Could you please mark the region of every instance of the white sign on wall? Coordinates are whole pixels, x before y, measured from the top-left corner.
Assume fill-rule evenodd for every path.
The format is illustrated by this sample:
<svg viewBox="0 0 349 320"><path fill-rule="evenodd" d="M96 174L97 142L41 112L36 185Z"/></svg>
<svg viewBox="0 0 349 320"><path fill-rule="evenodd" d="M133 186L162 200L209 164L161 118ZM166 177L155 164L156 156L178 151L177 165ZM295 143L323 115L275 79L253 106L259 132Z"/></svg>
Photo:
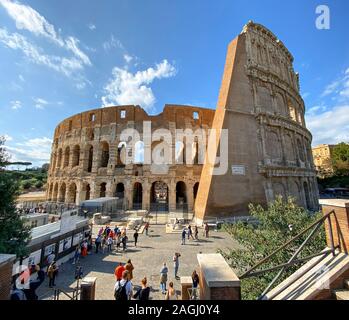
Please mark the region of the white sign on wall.
<svg viewBox="0 0 349 320"><path fill-rule="evenodd" d="M245 166L243 165L232 165L232 175L245 175L246 173Z"/></svg>

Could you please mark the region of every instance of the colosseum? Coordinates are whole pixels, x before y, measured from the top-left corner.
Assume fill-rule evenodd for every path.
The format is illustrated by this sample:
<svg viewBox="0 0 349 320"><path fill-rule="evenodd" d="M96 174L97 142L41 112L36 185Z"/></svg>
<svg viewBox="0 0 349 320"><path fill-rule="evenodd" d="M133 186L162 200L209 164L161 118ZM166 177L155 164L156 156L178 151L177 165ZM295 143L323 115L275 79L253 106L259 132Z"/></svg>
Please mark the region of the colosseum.
<svg viewBox="0 0 349 320"><path fill-rule="evenodd" d="M79 204L82 200L105 197L116 197L122 200L123 210L133 209L160 210L166 212L181 210L195 213L196 219L200 221L213 217L240 215L246 215L249 203L259 203L263 205L275 199L276 195L293 196L300 205L312 210L318 208L318 192L311 150L312 137L306 126L304 118L305 106L300 94L299 75L293 70L293 57L283 43L270 31L262 25L250 22L243 29L240 35L229 44L223 78L216 110L206 109L192 106L166 105L160 115L149 115L139 106L120 106L96 109L77 114L61 122L55 130L47 192L47 201ZM167 165L153 164L152 158L161 144L165 144L170 151L167 155ZM178 140L175 132L179 129L194 131L191 141ZM139 135L125 139L122 132L135 128ZM169 140L160 132L165 129L172 134ZM219 165L226 168L218 174L214 173ZM144 123L152 123L146 134ZM151 156L145 156L144 149L151 150ZM207 161L210 156L214 161Z"/></svg>

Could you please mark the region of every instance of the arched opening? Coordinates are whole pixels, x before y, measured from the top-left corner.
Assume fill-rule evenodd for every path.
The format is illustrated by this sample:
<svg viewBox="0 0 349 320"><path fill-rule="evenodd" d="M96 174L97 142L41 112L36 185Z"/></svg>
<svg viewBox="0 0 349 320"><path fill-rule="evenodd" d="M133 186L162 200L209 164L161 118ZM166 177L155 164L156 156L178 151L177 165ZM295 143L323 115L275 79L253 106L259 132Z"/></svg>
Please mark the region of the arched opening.
<svg viewBox="0 0 349 320"><path fill-rule="evenodd" d="M176 141L175 148L175 155L176 163L179 164L184 164L185 162L185 146L183 142L181 141Z"/></svg>
<svg viewBox="0 0 349 320"><path fill-rule="evenodd" d="M139 141L135 143L135 148L134 163L139 164L143 164L144 162L144 143L143 141Z"/></svg>
<svg viewBox="0 0 349 320"><path fill-rule="evenodd" d="M176 209L183 209L187 208L187 189L185 184L183 181L179 181L176 185Z"/></svg>
<svg viewBox="0 0 349 320"><path fill-rule="evenodd" d="M90 197L91 192L91 188L89 184L87 184L85 188L85 200L90 200L91 196Z"/></svg>
<svg viewBox="0 0 349 320"><path fill-rule="evenodd" d="M69 166L70 156L70 150L69 146L67 147L66 148L64 154L64 162L63 166L64 168Z"/></svg>
<svg viewBox="0 0 349 320"><path fill-rule="evenodd" d="M120 199L123 199L124 198L124 194L125 190L124 185L123 183L118 183L116 187L115 196L116 197Z"/></svg>
<svg viewBox="0 0 349 320"><path fill-rule="evenodd" d="M87 149L88 155L87 168L87 172L92 172L93 160L93 146L89 146L88 151Z"/></svg>
<svg viewBox="0 0 349 320"><path fill-rule="evenodd" d="M126 160L126 142L120 142L118 146L117 153L117 166L121 167L125 166Z"/></svg>
<svg viewBox="0 0 349 320"><path fill-rule="evenodd" d="M105 141L101 143L101 156L100 167L102 168L106 168L108 166L109 158L109 144Z"/></svg>
<svg viewBox="0 0 349 320"><path fill-rule="evenodd" d="M54 187L53 192L52 201L57 202L58 196L58 183L56 183Z"/></svg>
<svg viewBox="0 0 349 320"><path fill-rule="evenodd" d="M199 186L199 182L195 183L195 184L193 188L193 190L194 202L195 202L197 195Z"/></svg>
<svg viewBox="0 0 349 320"><path fill-rule="evenodd" d="M138 182L137 181L134 185L133 192L133 209L138 210L142 209L143 192L142 188L142 184Z"/></svg>
<svg viewBox="0 0 349 320"><path fill-rule="evenodd" d="M66 184L64 183L62 183L61 187L60 185L59 197L58 202L62 202L63 203L65 202L66 190Z"/></svg>
<svg viewBox="0 0 349 320"><path fill-rule="evenodd" d="M302 144L300 140L301 139L297 139L297 145L299 158L303 163L305 160L304 149Z"/></svg>
<svg viewBox="0 0 349 320"><path fill-rule="evenodd" d="M61 168L62 163L62 159L63 153L62 149L59 149L58 153L57 168Z"/></svg>
<svg viewBox="0 0 349 320"><path fill-rule="evenodd" d="M75 183L71 183L73 184L70 184L68 191L68 203L74 204L76 203L77 187Z"/></svg>
<svg viewBox="0 0 349 320"><path fill-rule="evenodd" d="M49 186L48 191L48 195L47 200L50 201L52 200L53 186L52 182Z"/></svg>
<svg viewBox="0 0 349 320"><path fill-rule="evenodd" d="M52 164L51 171L55 171L53 170L56 168L57 160L57 156L55 152L52 156Z"/></svg>
<svg viewBox="0 0 349 320"><path fill-rule="evenodd" d="M76 146L75 145L73 149L72 162L72 167L79 166L80 160L80 147L81 146L77 145Z"/></svg>
<svg viewBox="0 0 349 320"><path fill-rule="evenodd" d="M106 197L106 183L101 183L100 186L100 198Z"/></svg>
<svg viewBox="0 0 349 320"><path fill-rule="evenodd" d="M193 164L195 165L199 164L199 148L198 139L196 136L193 143L192 154L193 152Z"/></svg>
<svg viewBox="0 0 349 320"><path fill-rule="evenodd" d="M157 181L152 184L150 195L150 199L151 209L152 211L156 211L167 212L168 210L168 187L166 183L162 181Z"/></svg>
<svg viewBox="0 0 349 320"><path fill-rule="evenodd" d="M309 211L310 209L311 211L312 207L310 199L309 187L307 182L304 182L303 185L305 197L306 202L306 206Z"/></svg>

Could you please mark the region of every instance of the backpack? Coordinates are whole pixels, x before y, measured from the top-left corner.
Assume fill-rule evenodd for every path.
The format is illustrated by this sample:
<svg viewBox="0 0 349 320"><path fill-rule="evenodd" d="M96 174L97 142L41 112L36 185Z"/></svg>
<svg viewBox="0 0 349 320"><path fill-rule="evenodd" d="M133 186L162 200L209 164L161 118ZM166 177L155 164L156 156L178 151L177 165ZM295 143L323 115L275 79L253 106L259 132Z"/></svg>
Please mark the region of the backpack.
<svg viewBox="0 0 349 320"><path fill-rule="evenodd" d="M119 300L126 301L128 300L126 290L126 286L128 282L127 280L122 287L119 280L118 282L118 288L115 290L114 295L115 300Z"/></svg>

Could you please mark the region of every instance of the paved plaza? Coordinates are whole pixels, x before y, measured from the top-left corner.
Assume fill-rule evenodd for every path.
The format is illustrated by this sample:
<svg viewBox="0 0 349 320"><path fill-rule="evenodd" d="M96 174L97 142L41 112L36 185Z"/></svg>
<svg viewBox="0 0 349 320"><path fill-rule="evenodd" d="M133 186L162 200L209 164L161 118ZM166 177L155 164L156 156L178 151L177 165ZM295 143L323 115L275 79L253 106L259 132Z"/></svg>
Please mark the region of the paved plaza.
<svg viewBox="0 0 349 320"><path fill-rule="evenodd" d="M159 289L160 270L164 261L167 263L169 270L168 282L172 280L179 295L180 293L180 280L175 280L172 258L175 252L181 253L180 263L178 276L190 276L193 270L198 268L198 264L196 255L199 253L216 253L218 249L236 248L238 245L226 232L220 231L211 231L209 239L203 238L201 229L199 235L199 241L187 240L185 245L181 245L181 234L176 234L166 233L164 225L151 225L148 236L143 233L139 235L138 243L137 247L134 246L133 241L129 241L127 253L113 251L110 255L108 252L95 254L94 252L86 257L81 259L81 263L84 277L96 277L96 300L113 300L113 290L115 282L114 271L119 262L127 263L128 258L132 260L134 267L134 277L132 281L135 289L139 287L141 279L146 276L148 280L148 284L151 288L150 299L164 299L164 296ZM76 286L76 282L74 278L75 272L75 266L70 261L61 265L59 269L59 274L56 280L56 287L65 290L70 291ZM48 280L46 280L37 291L37 293L40 299L52 299L53 295L53 289L48 288ZM128 231L129 240L133 240L133 232ZM62 294L59 299L65 299Z"/></svg>

